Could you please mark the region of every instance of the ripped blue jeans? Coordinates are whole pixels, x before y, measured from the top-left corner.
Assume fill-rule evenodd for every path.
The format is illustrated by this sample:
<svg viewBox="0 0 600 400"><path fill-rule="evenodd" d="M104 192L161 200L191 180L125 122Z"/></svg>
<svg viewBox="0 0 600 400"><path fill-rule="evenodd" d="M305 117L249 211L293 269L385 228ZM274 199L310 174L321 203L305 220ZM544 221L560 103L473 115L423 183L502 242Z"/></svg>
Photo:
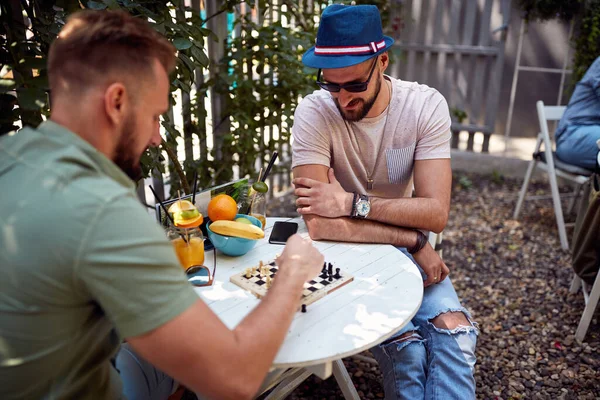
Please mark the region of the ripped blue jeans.
<svg viewBox="0 0 600 400"><path fill-rule="evenodd" d="M462 400L475 399L475 384L474 373L476 343L478 332L477 326L466 309L461 306L450 279L446 278L442 283L432 285L424 289L422 305L413 319L389 340L371 349L382 371L386 399L458 399ZM469 326L461 326L452 330L438 328L431 322L438 316L448 312L463 312L470 324ZM404 249L400 249L417 265L415 261ZM405 337L399 338L406 333Z"/></svg>

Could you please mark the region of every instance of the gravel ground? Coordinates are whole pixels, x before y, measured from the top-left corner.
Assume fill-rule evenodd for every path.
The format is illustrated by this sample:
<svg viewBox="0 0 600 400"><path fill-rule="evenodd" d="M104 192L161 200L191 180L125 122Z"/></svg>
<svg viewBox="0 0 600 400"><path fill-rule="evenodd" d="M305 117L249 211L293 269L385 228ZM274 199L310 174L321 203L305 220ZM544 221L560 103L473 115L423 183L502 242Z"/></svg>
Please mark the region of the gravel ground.
<svg viewBox="0 0 600 400"><path fill-rule="evenodd" d="M574 295L567 293L572 275L569 252L561 251L551 200L526 201L519 222L511 219L522 180L505 179L499 175L485 176L457 173L454 178L450 219L444 233L444 260L450 268L454 285L464 305L471 310L481 329L478 341L476 375L478 399L600 399L600 326L597 312L584 342L578 344L573 337L584 306L582 293ZM384 398L378 366L354 358L343 360L362 398ZM338 399L342 396L333 377L324 381L312 376L291 394L290 399ZM270 215L296 216L292 195L272 201ZM529 194L549 195L548 183L534 181L530 187ZM575 216L567 216L567 221L573 221Z"/></svg>

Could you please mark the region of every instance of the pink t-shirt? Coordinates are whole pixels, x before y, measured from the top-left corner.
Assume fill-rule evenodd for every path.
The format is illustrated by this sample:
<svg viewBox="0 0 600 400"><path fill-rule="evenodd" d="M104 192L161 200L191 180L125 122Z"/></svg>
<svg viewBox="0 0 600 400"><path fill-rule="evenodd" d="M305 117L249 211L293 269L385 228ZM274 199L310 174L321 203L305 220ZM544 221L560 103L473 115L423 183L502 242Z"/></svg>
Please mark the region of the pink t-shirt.
<svg viewBox="0 0 600 400"><path fill-rule="evenodd" d="M292 167L310 164L316 164L333 167L337 178L346 191L362 193L383 198L411 197L413 166L415 160L450 158L451 123L447 102L437 90L414 82L406 82L386 76L392 83L392 102L385 111L378 116L355 122L346 121L341 116L330 93L323 90L318 90L304 98L295 111L292 148L293 152ZM368 175L373 179L373 190L367 190Z"/></svg>

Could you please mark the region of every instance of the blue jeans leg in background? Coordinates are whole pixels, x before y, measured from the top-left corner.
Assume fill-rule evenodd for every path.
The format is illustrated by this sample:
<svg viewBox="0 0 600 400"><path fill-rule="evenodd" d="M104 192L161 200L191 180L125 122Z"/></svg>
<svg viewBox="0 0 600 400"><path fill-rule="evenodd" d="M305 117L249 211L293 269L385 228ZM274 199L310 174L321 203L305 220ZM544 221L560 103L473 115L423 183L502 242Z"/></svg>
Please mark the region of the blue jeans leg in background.
<svg viewBox="0 0 600 400"><path fill-rule="evenodd" d="M477 326L466 309L461 306L450 279L446 278L443 282L425 288L423 302L414 319L389 340L371 349L380 366L383 376L386 399L475 399L475 380L473 375L475 363L475 351L478 332ZM438 328L431 322L438 316L448 312L463 312L470 324L466 326L460 326L452 330Z"/></svg>
<svg viewBox="0 0 600 400"><path fill-rule="evenodd" d="M593 171L596 166L599 148L596 142L600 139L600 125L580 125L568 127L557 140L557 144L556 155L560 160L569 164L576 165Z"/></svg>
<svg viewBox="0 0 600 400"><path fill-rule="evenodd" d="M123 343L116 357L116 367L119 372L123 385L123 394L129 400L166 400L170 395L176 391L178 385L176 381L167 375L158 370L154 366L137 355L127 343Z"/></svg>

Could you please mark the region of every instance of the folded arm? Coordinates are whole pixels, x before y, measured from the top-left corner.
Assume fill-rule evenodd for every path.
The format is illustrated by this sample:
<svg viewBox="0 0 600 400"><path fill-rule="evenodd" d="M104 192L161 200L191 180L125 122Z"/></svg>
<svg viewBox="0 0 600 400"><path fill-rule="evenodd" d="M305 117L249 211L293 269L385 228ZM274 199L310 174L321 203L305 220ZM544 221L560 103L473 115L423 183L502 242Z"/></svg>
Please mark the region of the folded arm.
<svg viewBox="0 0 600 400"><path fill-rule="evenodd" d="M391 244L395 246L410 248L416 245L418 236L414 228L431 230L439 233L445 226L448 216L451 177L449 160L416 161L415 170L415 184L417 195L432 197L400 199L387 199L373 198L368 220L358 220L349 218L352 206L353 194L345 191L337 181L332 170L322 165L305 165L294 168L294 182L297 199L298 212L302 214L311 238L315 240L327 240ZM428 277L423 286L443 281L449 273L448 268L428 242L423 248L412 255ZM435 177L426 176L425 169L437 167L437 173Z"/></svg>
<svg viewBox="0 0 600 400"><path fill-rule="evenodd" d="M449 210L451 186L451 172L450 159L416 160L414 170L415 198L395 198L391 199L375 197L371 197L371 210L367 219L398 227L424 229L438 233L443 230L447 222ZM305 165L294 168L294 182L296 189L298 212L304 215L317 215L322 217L333 218L347 216L351 213L353 194L345 191L337 181L332 170L322 165Z"/></svg>

